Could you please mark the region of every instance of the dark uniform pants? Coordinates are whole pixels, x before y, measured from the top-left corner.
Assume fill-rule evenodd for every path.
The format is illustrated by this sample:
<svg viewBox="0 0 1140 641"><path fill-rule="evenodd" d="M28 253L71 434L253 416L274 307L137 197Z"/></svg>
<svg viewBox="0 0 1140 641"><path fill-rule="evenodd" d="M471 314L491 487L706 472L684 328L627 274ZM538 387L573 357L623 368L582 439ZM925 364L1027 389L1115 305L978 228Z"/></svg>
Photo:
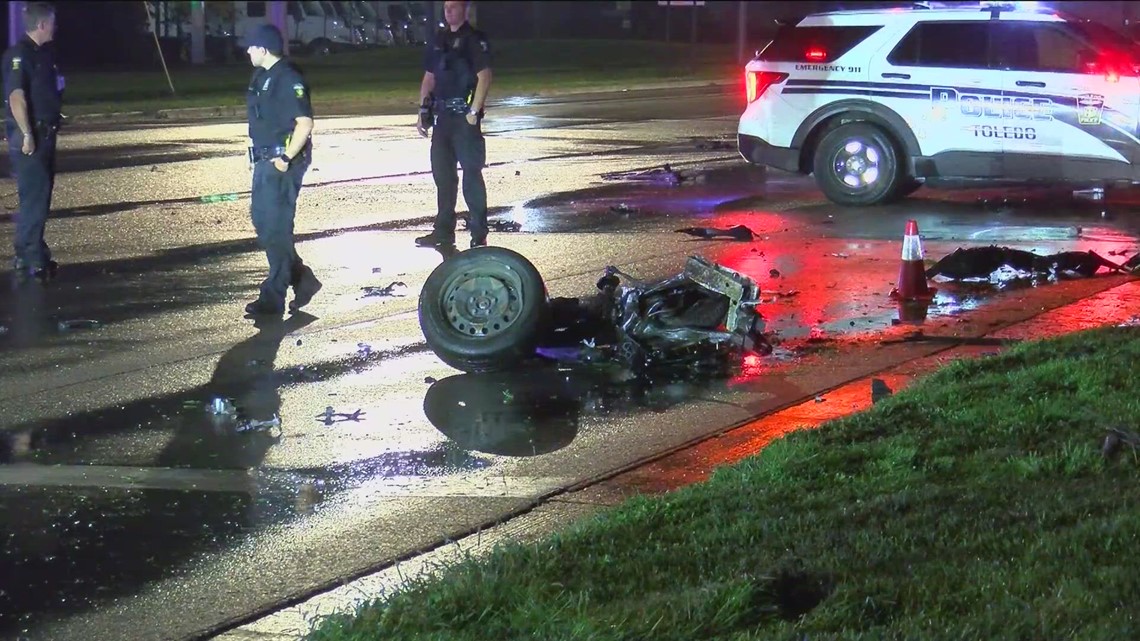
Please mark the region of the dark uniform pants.
<svg viewBox="0 0 1140 641"><path fill-rule="evenodd" d="M437 215L434 226L437 236L454 237L456 222L456 206L459 181L456 166L457 160L463 171L463 194L470 213L468 228L473 238L485 239L487 235L487 197L482 171L486 161L486 147L480 124L470 125L463 114L444 111L438 116L434 125L431 144L431 165L433 177L437 188Z"/></svg>
<svg viewBox="0 0 1140 641"><path fill-rule="evenodd" d="M284 308L288 287L298 282L304 269L303 263L295 251L294 238L294 224L297 200L309 162L299 159L285 172L278 171L270 160L260 160L254 165L251 200L251 218L260 245L266 253L270 272L261 286L260 299L278 308Z"/></svg>
<svg viewBox="0 0 1140 641"><path fill-rule="evenodd" d="M51 257L51 253L43 237L51 203L55 172L56 132L49 127L37 126L35 130L35 152L29 156L22 153L23 137L15 127L8 128L9 151L12 170L16 177L19 206L13 243L16 258L30 267L35 268L46 266Z"/></svg>

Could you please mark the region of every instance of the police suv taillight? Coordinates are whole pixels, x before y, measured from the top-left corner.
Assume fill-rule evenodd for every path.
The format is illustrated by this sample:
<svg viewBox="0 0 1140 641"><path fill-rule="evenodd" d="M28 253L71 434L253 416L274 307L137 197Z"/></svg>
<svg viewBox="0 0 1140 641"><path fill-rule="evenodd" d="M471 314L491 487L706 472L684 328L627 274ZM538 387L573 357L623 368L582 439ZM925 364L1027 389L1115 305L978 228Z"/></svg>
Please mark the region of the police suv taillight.
<svg viewBox="0 0 1140 641"><path fill-rule="evenodd" d="M788 78L788 74L775 72L761 71L746 71L746 89L747 101L749 104L762 96L769 87L781 83Z"/></svg>

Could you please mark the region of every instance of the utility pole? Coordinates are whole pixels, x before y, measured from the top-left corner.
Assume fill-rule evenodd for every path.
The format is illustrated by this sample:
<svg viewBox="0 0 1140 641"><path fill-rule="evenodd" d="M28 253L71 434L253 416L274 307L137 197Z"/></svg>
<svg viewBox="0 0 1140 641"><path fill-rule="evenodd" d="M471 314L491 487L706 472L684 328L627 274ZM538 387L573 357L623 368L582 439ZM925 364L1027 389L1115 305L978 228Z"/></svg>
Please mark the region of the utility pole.
<svg viewBox="0 0 1140 641"><path fill-rule="evenodd" d="M691 44L694 45L697 43L698 35L698 5L694 2L691 6Z"/></svg>
<svg viewBox="0 0 1140 641"><path fill-rule="evenodd" d="M197 65L201 65L205 63L205 13L204 0L193 0L190 4L191 13L190 17L191 37L190 60L191 64Z"/></svg>
<svg viewBox="0 0 1140 641"><path fill-rule="evenodd" d="M19 41L23 34L23 10L24 2L20 1L10 1L8 3L9 46L13 46Z"/></svg>
<svg viewBox="0 0 1140 641"><path fill-rule="evenodd" d="M746 48L747 30L746 26L747 18L747 1L741 0L738 4L738 64L744 64L746 60Z"/></svg>
<svg viewBox="0 0 1140 641"><path fill-rule="evenodd" d="M287 27L287 2L278 0L270 0L268 3L268 16L270 23L277 27L283 36L284 46L283 54L288 55L290 47L290 34Z"/></svg>

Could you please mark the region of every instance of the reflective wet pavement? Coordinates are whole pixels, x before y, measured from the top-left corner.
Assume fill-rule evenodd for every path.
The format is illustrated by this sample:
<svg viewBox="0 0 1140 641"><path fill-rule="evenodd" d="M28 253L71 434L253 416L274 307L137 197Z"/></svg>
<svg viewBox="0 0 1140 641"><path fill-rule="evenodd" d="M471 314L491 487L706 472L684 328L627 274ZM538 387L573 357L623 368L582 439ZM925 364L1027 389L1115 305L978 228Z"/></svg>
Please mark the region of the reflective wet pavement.
<svg viewBox="0 0 1140 641"><path fill-rule="evenodd" d="M879 366L870 354L810 376L785 374L804 354L833 338L858 342L892 329L899 310L886 295L895 283L904 221L918 219L929 258L969 244L994 242L1044 252L1074 249L1134 253L1135 225L1126 204L1113 217L1048 196L1013 206L978 204L979 191L919 191L916 199L889 207L847 211L827 204L806 179L746 168L722 145L733 137L733 96L710 102L694 95L665 107L645 99L556 106L536 115L515 107L488 124L491 167L486 174L496 219L517 222L521 231L492 234L492 241L530 256L556 296L589 294L605 265L648 279L675 273L689 253L699 253L756 278L769 301L762 308L771 328L787 341L776 354L722 380L631 380L618 370L550 368L484 376L458 374L425 349L414 313L419 288L441 257L410 242L431 224L424 211L434 202L426 150L404 117L355 118L319 123L318 161L300 200L299 251L326 284L305 314L255 326L240 316L265 268L249 230L247 176L239 149L241 128L233 125L80 133L65 138L61 158L76 151L56 190L63 215L49 222L49 239L66 268L54 284L13 284L0 306L0 510L0 635L33 638L192 638L517 512L568 485L587 481ZM1026 290L943 283L927 317L931 324L1003 303L1020 312L1107 286L1107 280ZM602 175L664 165L703 178L674 186L607 180ZM680 227L748 225L760 238L752 242L704 241L673 232ZM217 397L231 399L239 413L231 420L206 410ZM375 297L364 289L407 282L405 296ZM280 429L238 429L243 421L281 418ZM201 196L231 193L236 199L201 203ZM98 323L60 330L61 320Z"/></svg>

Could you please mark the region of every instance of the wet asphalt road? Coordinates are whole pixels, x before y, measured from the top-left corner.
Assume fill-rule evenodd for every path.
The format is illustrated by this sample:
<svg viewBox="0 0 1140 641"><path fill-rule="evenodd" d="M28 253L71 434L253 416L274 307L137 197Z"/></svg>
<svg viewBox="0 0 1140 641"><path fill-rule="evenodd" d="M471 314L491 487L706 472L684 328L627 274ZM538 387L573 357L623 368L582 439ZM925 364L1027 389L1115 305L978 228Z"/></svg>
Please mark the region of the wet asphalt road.
<svg viewBox="0 0 1140 641"><path fill-rule="evenodd" d="M65 269L50 285L8 282L0 307L0 579L0 639L180 639L200 636L527 507L543 496L715 431L811 390L779 379L777 362L722 381L631 381L613 371L542 369L521 374L461 375L442 364L424 345L414 313L419 288L441 257L410 242L429 228L433 196L426 141L416 138L410 115L318 120L316 162L306 179L297 224L299 251L326 285L304 314L256 325L241 316L265 269L248 220L248 179L242 124L78 126L62 138L50 243ZM686 255L699 253L757 278L771 302L763 308L770 327L787 340L842 334L874 335L897 315L887 296L895 281L904 220L918 219L929 257L971 244L997 243L1046 252L1072 248L1133 254L1136 223L1128 204L1111 208L1109 216L1052 192L1020 191L1004 206L988 191L927 191L897 206L855 211L828 205L807 179L744 167L732 147L739 96L703 90L497 107L487 123L490 168L485 172L495 219L520 223L521 232L492 234L491 243L516 249L534 260L555 296L588 294L606 264L649 280L679 271ZM966 314L999 294L989 287L942 285L930 315ZM203 408L215 397L231 398L248 418L281 417L280 429L239 431ZM672 232L678 227L749 225L762 239L749 243L698 240ZM603 178L603 174L651 169L664 163L700 179L674 186ZM377 297L365 290L400 281L405 295ZM11 179L0 185L7 212L15 205ZM6 239L13 226L6 213L0 221ZM0 260L12 259L5 241Z"/></svg>

